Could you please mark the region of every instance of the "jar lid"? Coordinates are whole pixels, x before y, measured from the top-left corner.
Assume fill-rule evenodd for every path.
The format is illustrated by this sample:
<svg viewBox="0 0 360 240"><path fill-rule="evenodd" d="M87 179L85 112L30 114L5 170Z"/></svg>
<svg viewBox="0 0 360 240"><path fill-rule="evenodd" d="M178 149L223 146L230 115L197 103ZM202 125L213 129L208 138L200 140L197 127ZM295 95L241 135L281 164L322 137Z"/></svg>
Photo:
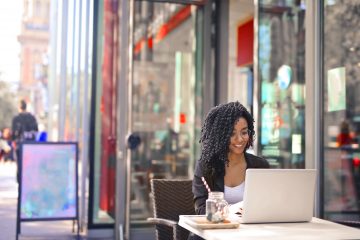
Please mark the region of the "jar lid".
<svg viewBox="0 0 360 240"><path fill-rule="evenodd" d="M224 197L224 193L222 192L210 192L209 194L209 198L216 199L223 199Z"/></svg>

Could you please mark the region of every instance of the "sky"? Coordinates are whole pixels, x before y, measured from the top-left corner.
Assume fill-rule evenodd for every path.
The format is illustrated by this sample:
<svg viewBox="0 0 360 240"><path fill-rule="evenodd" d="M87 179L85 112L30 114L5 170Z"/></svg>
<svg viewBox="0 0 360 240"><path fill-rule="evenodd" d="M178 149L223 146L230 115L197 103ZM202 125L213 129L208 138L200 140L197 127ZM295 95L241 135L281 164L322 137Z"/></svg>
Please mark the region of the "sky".
<svg viewBox="0 0 360 240"><path fill-rule="evenodd" d="M10 0L8 1L0 1L0 71L1 73L0 80L4 80L10 82L18 82L20 77L20 45L17 40L17 36L19 35L21 27L21 17L23 13L23 0Z"/></svg>

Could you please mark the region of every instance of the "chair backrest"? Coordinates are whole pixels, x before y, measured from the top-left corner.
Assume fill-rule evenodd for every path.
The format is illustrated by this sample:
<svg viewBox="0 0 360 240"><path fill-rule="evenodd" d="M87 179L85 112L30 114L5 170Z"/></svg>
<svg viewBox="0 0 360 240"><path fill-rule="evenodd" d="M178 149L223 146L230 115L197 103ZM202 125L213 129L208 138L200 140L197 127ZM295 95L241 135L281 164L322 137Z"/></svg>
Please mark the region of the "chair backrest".
<svg viewBox="0 0 360 240"><path fill-rule="evenodd" d="M195 215L192 188L192 180L176 179L168 180L170 179L151 179L151 185L153 196L153 202L154 218L162 218L177 221L179 220L179 215ZM156 228L157 239L172 239L173 234L172 230L168 228L163 226L157 225ZM181 234L180 239L187 239L188 232L184 230Z"/></svg>

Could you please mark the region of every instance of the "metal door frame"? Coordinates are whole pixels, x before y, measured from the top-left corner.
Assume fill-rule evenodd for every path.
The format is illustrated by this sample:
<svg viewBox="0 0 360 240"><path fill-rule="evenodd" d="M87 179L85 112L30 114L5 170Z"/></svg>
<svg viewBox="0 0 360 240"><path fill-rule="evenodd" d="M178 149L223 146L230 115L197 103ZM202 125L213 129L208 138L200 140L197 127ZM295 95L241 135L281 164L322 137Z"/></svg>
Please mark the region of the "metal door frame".
<svg viewBox="0 0 360 240"><path fill-rule="evenodd" d="M116 156L117 160L116 166L115 215L115 225L114 227L115 239L119 240L125 239L129 239L129 225L130 177L130 153L126 143L126 138L132 127L131 124L132 90L132 55L133 41L132 41L134 0L119 0L119 16L120 26L118 39L119 41L119 64L118 68L119 72L119 79L118 83L117 124L118 127L117 132L117 152Z"/></svg>

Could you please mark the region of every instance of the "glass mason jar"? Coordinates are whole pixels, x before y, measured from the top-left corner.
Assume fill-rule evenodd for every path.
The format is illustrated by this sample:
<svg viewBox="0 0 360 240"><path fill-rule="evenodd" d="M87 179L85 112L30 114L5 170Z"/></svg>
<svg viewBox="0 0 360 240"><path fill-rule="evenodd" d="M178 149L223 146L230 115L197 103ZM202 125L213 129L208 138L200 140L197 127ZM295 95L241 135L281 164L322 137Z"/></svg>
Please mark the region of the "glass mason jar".
<svg viewBox="0 0 360 240"><path fill-rule="evenodd" d="M206 217L208 221L216 223L221 222L222 222L227 218L229 213L228 204L226 200L224 198L224 193L222 192L210 192L207 200L206 201Z"/></svg>

